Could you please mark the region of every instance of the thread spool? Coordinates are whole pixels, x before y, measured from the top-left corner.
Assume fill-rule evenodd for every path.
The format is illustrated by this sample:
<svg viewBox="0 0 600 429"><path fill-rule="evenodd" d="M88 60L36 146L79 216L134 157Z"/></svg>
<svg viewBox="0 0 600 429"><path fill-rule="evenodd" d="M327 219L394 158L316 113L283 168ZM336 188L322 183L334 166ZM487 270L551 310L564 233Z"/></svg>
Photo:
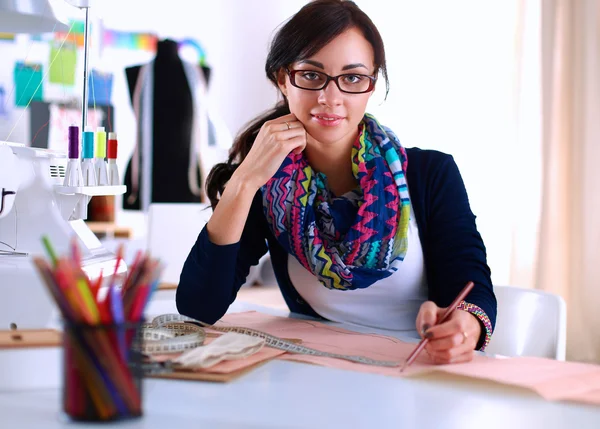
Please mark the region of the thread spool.
<svg viewBox="0 0 600 429"><path fill-rule="evenodd" d="M108 185L115 186L120 184L120 178L118 168L116 162L118 147L117 134L111 131L108 136L107 156L108 174Z"/></svg>
<svg viewBox="0 0 600 429"><path fill-rule="evenodd" d="M84 159L90 159L94 158L94 135L93 131L91 131L90 127L86 127L84 132L82 134L82 143L83 147L82 151L82 155Z"/></svg>
<svg viewBox="0 0 600 429"><path fill-rule="evenodd" d="M68 129L68 161L63 186L83 186L83 178L79 156L79 128L72 124ZM77 219L77 214L73 217ZM78 210L74 213L78 213Z"/></svg>
<svg viewBox="0 0 600 429"><path fill-rule="evenodd" d="M106 132L104 127L98 127L95 134L96 137L95 142L95 160L94 162L96 174L96 182L97 186L105 186L109 184L108 178L107 167L105 159L106 155Z"/></svg>
<svg viewBox="0 0 600 429"><path fill-rule="evenodd" d="M71 125L68 129L68 157L71 159L79 159L79 127L75 125Z"/></svg>
<svg viewBox="0 0 600 429"><path fill-rule="evenodd" d="M118 147L117 134L113 132L108 133L107 154L107 158L110 159L116 159L117 157Z"/></svg>

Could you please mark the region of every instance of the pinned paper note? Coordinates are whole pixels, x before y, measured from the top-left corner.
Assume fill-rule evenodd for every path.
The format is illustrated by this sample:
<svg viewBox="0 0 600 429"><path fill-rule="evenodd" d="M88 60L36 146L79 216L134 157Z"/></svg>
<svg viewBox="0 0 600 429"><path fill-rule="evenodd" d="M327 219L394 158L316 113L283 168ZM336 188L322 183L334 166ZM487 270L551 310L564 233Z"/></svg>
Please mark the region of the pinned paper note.
<svg viewBox="0 0 600 429"><path fill-rule="evenodd" d="M92 70L89 77L90 99L91 101L101 105L109 105L110 103L112 91L113 77L111 73L100 72L96 70Z"/></svg>
<svg viewBox="0 0 600 429"><path fill-rule="evenodd" d="M3 86L0 86L0 117L6 117L8 113L7 111L5 90Z"/></svg>
<svg viewBox="0 0 600 429"><path fill-rule="evenodd" d="M11 33L4 33L0 32L0 41L9 41L11 42L15 40L15 34Z"/></svg>
<svg viewBox="0 0 600 429"><path fill-rule="evenodd" d="M16 62L14 70L15 94L15 105L21 107L27 106L31 100L37 100L39 101L43 99L43 91L42 78L43 76L41 64L26 64L22 62Z"/></svg>
<svg viewBox="0 0 600 429"><path fill-rule="evenodd" d="M77 108L66 107L54 104L49 104L49 122L48 141L47 148L54 150L65 150L65 136L68 135L68 130L70 125L80 123L81 119L81 111ZM88 114L88 125L94 129L103 124L105 118L104 111L97 109L89 109Z"/></svg>
<svg viewBox="0 0 600 429"><path fill-rule="evenodd" d="M66 43L62 46L53 44L50 51L50 55L49 64L51 64L49 71L49 82L65 85L73 86L75 83L75 78L77 58L77 51L74 45L66 44Z"/></svg>

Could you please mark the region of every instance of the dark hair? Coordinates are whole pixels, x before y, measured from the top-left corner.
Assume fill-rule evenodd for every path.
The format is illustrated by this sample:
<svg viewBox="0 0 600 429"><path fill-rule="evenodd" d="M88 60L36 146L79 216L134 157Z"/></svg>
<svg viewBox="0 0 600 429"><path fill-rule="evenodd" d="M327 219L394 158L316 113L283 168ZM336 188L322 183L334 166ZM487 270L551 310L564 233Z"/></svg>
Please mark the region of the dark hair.
<svg viewBox="0 0 600 429"><path fill-rule="evenodd" d="M350 28L358 28L374 49L375 75L381 74L386 84L386 96L389 86L383 41L376 27L371 20L352 0L313 0L303 7L280 28L272 41L265 65L265 71L268 78L277 87L278 71L297 61L311 57L335 38ZM226 184L239 164L245 159L264 123L290 113L286 97L275 106L248 124L236 138L230 151L228 161L214 166L207 178L206 190L213 209L218 202L218 195L222 193Z"/></svg>

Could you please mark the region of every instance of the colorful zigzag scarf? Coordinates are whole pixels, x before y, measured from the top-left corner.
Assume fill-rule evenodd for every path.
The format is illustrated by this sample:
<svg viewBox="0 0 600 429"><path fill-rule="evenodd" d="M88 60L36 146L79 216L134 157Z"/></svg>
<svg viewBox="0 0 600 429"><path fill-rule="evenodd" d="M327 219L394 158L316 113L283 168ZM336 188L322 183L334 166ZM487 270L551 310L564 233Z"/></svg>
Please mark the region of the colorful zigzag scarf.
<svg viewBox="0 0 600 429"><path fill-rule="evenodd" d="M366 114L359 126L359 136L352 149L352 171L360 186L358 190L340 197L332 196L326 185L326 177L311 168L304 155L291 153L284 161L278 171L262 188L264 211L270 227L279 243L307 269L316 276L324 286L331 289L348 290L367 287L379 280L389 276L398 269L406 254L410 204L405 176L407 165L406 153L393 131L379 124L373 116ZM349 222L343 220L349 203L356 206L354 220Z"/></svg>

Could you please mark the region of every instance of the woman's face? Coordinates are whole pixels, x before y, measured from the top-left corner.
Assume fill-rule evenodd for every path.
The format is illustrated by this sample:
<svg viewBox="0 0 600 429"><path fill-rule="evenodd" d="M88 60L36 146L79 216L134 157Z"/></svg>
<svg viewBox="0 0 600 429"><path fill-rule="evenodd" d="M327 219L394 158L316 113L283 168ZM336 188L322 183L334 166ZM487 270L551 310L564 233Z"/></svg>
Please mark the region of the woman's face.
<svg viewBox="0 0 600 429"><path fill-rule="evenodd" d="M290 110L304 126L309 135L325 145L349 140L353 141L357 133L357 128L364 115L367 103L373 91L356 94L342 92L333 80L322 90L308 90L299 88L291 84L290 77L285 71L281 71L279 77L279 86L282 92L288 99ZM332 77L344 74L374 76L374 49L357 28L351 28L338 36L313 56L309 58L292 64L289 70L301 70L296 75L296 83L305 86L315 85L314 82L323 81L321 76L312 72L324 73ZM350 76L338 81L347 88L362 88L359 76Z"/></svg>

